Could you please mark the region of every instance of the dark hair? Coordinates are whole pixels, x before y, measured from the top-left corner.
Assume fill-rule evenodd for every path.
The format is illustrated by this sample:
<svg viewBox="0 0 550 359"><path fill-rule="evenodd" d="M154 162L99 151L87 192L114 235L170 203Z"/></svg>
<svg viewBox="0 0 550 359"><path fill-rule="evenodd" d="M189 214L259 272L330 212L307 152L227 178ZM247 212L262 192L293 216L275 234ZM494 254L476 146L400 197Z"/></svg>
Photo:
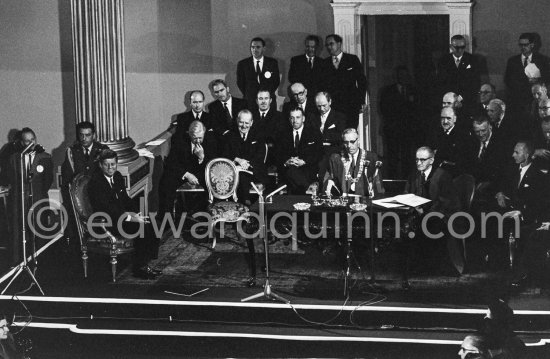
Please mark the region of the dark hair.
<svg viewBox="0 0 550 359"><path fill-rule="evenodd" d="M494 84L490 83L484 83L482 84L481 84L480 88L486 85L487 85L491 88L492 92L496 94L496 86Z"/></svg>
<svg viewBox="0 0 550 359"><path fill-rule="evenodd" d="M31 133L35 138L36 136L36 135L34 131L30 128L28 127L24 127L20 132L20 138L22 138L24 133Z"/></svg>
<svg viewBox="0 0 550 359"><path fill-rule="evenodd" d="M290 118L290 114L295 111L300 111L305 118L305 113L303 109L301 107L297 106L291 106L290 110L289 111L289 116Z"/></svg>
<svg viewBox="0 0 550 359"><path fill-rule="evenodd" d="M118 161L118 156L116 152L110 149L105 149L101 151L98 157L99 162L103 162L105 160L110 159L114 159Z"/></svg>
<svg viewBox="0 0 550 359"><path fill-rule="evenodd" d="M226 82L224 81L226 80L220 79L216 79L214 80L213 80L211 84L211 86L212 90L214 86L222 84L220 85L223 85L224 87L228 87Z"/></svg>
<svg viewBox="0 0 550 359"><path fill-rule="evenodd" d="M465 41L465 39L463 35L453 35L451 38L451 43L454 40L460 40Z"/></svg>
<svg viewBox="0 0 550 359"><path fill-rule="evenodd" d="M325 40L327 40L332 37L333 38L335 42L340 43L344 42L343 41L342 37L339 35L335 34L331 34L326 36Z"/></svg>
<svg viewBox="0 0 550 359"><path fill-rule="evenodd" d="M535 38L534 34L529 32L530 33L523 33L519 36L519 40L525 39L529 41L529 43L535 43Z"/></svg>
<svg viewBox="0 0 550 359"><path fill-rule="evenodd" d="M269 93L271 99L271 96L272 98L270 90L264 87L263 87L261 88L257 91L256 96L257 98L257 95L261 92L265 92Z"/></svg>
<svg viewBox="0 0 550 359"><path fill-rule="evenodd" d="M525 139L518 139L518 142L517 140L516 145L521 143L522 144L523 144L528 153L531 155L534 153L534 145L532 141Z"/></svg>
<svg viewBox="0 0 550 359"><path fill-rule="evenodd" d="M492 126L490 120L488 116L484 114L481 114L476 116L472 119L472 125L476 124L480 125L484 123L485 122L490 123L488 124Z"/></svg>
<svg viewBox="0 0 550 359"><path fill-rule="evenodd" d="M77 135L78 135L81 129L91 129L92 133L96 133L96 128L94 124L89 121L84 121L82 122L81 122L76 125L76 131Z"/></svg>
<svg viewBox="0 0 550 359"><path fill-rule="evenodd" d="M318 36L316 35L308 35L305 39L305 41L303 42L313 41L315 42L316 46L319 45L320 40Z"/></svg>
<svg viewBox="0 0 550 359"><path fill-rule="evenodd" d="M264 47L266 46L265 40L263 38L259 37L255 37L251 40L250 44L252 44L252 42L261 42Z"/></svg>

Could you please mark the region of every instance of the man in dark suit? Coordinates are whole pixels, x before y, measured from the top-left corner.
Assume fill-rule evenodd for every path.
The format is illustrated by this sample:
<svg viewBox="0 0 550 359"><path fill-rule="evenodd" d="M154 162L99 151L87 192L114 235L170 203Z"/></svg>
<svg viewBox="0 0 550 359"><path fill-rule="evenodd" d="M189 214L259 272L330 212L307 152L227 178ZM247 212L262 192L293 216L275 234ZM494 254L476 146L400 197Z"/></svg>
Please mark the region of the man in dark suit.
<svg viewBox="0 0 550 359"><path fill-rule="evenodd" d="M493 197L497 190L508 160L506 145L503 141L494 135L491 123L487 117L480 116L473 119L473 132L476 138L476 144L472 148L471 153L467 155L474 159L473 165L471 171L472 174L476 180L476 199L486 203Z"/></svg>
<svg viewBox="0 0 550 359"><path fill-rule="evenodd" d="M26 201L25 206L25 210L28 214L30 209L33 206L34 222L34 230L27 229L27 233L38 234L42 234L40 222L45 226L47 225L47 212L42 212L42 216L37 216L44 207L47 207L48 193L53 181L53 162L50 154L46 152L42 146L36 143L37 139L35 132L31 129L25 126L20 133L20 138L15 147L9 159L9 164L7 168L7 177L11 186L8 204L12 234L12 241L8 243L8 253L10 253L12 262L14 264L22 260L21 254L22 232L22 225L24 222L28 228L27 216L21 219L21 194L24 190ZM27 151L23 156L23 174L21 171L21 153L28 145L31 145ZM26 176L23 179L23 190L21 187L21 176Z"/></svg>
<svg viewBox="0 0 550 359"><path fill-rule="evenodd" d="M441 94L448 92L453 92L463 97L465 110L470 114L475 110L477 93L480 85L480 74L477 62L471 54L465 51L466 45L466 39L461 35L454 35L451 39L450 49L451 53L442 56L438 64L437 77L437 84Z"/></svg>
<svg viewBox="0 0 550 359"><path fill-rule="evenodd" d="M441 126L435 132L429 142L431 147L435 153L434 167L440 166L447 170L455 177L460 174L468 172L471 165L474 159L467 156L472 154L471 147L475 146L474 141L468 133L456 126L456 114L453 108L449 107L444 107L441 111L440 122Z"/></svg>
<svg viewBox="0 0 550 359"><path fill-rule="evenodd" d="M505 149L509 154L512 151L519 138L531 138L533 130L533 126L527 117L523 119L523 123L517 120L517 117L512 116L506 111L507 107L503 101L499 99L494 99L489 102L487 110L487 114L492 125L493 131L495 136L504 143Z"/></svg>
<svg viewBox="0 0 550 359"><path fill-rule="evenodd" d="M550 66L548 58L535 51L535 37L533 33L524 33L520 35L518 44L520 48L521 53L508 59L505 72L504 81L508 89L508 100L512 111L516 113L523 113L528 112L532 97L530 89L532 82L543 82L547 83L550 78Z"/></svg>
<svg viewBox="0 0 550 359"><path fill-rule="evenodd" d="M340 152L342 147L342 132L345 130L346 118L343 114L331 109L331 105L332 101L330 95L326 92L319 92L315 98L315 102L319 112L311 117L306 117L308 123L319 129L322 135L323 155L319 165L319 173L318 177L320 182L324 182L325 173L327 172L329 164L329 159L332 154Z"/></svg>
<svg viewBox="0 0 550 359"><path fill-rule="evenodd" d="M176 127L176 132L184 133L188 130L190 125L193 121L198 120L202 122L206 128L208 130L212 129L211 118L210 114L204 111L204 93L199 90L194 90L190 92L190 101L191 111L189 111L175 115L174 114L175 119L171 124Z"/></svg>
<svg viewBox="0 0 550 359"><path fill-rule="evenodd" d="M171 212L173 207L177 188L186 182L191 186L201 186L206 189L206 186L204 174L207 162L216 157L218 152L216 140L212 131L207 131L204 125L199 121L193 121L189 127L189 129L182 138L176 139L172 137L170 152L165 162L164 169L159 185L159 217L162 221L162 216ZM191 193L186 204L189 211L196 211L206 208L206 192L200 192L198 193Z"/></svg>
<svg viewBox="0 0 550 359"><path fill-rule="evenodd" d="M546 176L537 166L533 164L531 158L534 151L533 145L531 141L520 140L515 146L512 157L515 163L510 165L502 182L499 192L495 195L500 211L504 212L504 218L514 220L504 224L507 230L503 233L506 239L509 232L513 232L516 238L518 247L522 249L533 233L540 224L540 220L548 208L548 190L546 189L547 181ZM519 233L514 233L514 221L521 224ZM520 261L525 263L525 260L531 260L531 258L521 258ZM522 253L521 249L518 253Z"/></svg>
<svg viewBox="0 0 550 359"><path fill-rule="evenodd" d="M322 145L321 134L318 128L309 125L305 126L305 115L301 108L297 107L290 110L290 120L292 128L282 132L280 136L280 141L276 143L276 153L277 167L281 178L287 183L290 194L304 194L311 183L316 179L318 171L318 164L322 155Z"/></svg>
<svg viewBox="0 0 550 359"><path fill-rule="evenodd" d="M342 38L336 34L326 36L325 45L330 56L325 59L324 70L323 88L332 95L334 109L345 114L347 118L346 128L357 128L358 124L358 116L365 102L365 98L367 87L367 82L362 65L357 56L342 52Z"/></svg>
<svg viewBox="0 0 550 359"><path fill-rule="evenodd" d="M535 148L534 152L532 156L534 164L542 170L547 172L550 171L550 115L542 118L538 129L534 135L534 144Z"/></svg>
<svg viewBox="0 0 550 359"><path fill-rule="evenodd" d="M328 195L357 194L355 195L374 197L384 193L381 173L379 170L381 163L375 153L361 149L356 129L350 128L344 130L341 134L343 145L343 153L334 153L330 156L329 167L323 186L324 192Z"/></svg>
<svg viewBox="0 0 550 359"><path fill-rule="evenodd" d="M492 84L486 83L482 84L479 90L479 102L477 110L473 115L486 115L487 108L489 103L492 99L496 98L496 87Z"/></svg>
<svg viewBox="0 0 550 359"><path fill-rule="evenodd" d="M259 88L267 89L270 93L273 100L272 107L276 108L276 91L280 83L280 76L278 64L276 59L264 56L266 42L261 38L257 37L251 40L250 48L252 56L238 62L237 69L237 84L244 97L247 101L251 109L255 109L255 101Z"/></svg>
<svg viewBox="0 0 550 359"><path fill-rule="evenodd" d="M248 108L246 100L234 97L231 93L229 88L224 80L220 79L215 79L211 85L213 94L216 99L214 102L210 103L208 107L211 118L212 127L217 136L218 141L221 141L226 134L231 130L236 129L236 121L238 113L242 110Z"/></svg>
<svg viewBox="0 0 550 359"><path fill-rule="evenodd" d="M395 83L386 87L381 90L379 106L383 121L384 148L386 168L389 178L396 179L404 179L408 174L414 148L415 142L418 142L420 126L416 112L417 108L416 103L417 103L415 91L410 84L410 76L406 67L402 66L398 66L394 70L393 74Z"/></svg>
<svg viewBox="0 0 550 359"><path fill-rule="evenodd" d="M260 89L257 94L256 101L257 109L253 113L253 128L257 136L264 137L268 144L274 144L279 133L288 127L288 122L285 121L281 113L271 106L272 100L269 91L262 89Z"/></svg>
<svg viewBox="0 0 550 359"><path fill-rule="evenodd" d="M289 93L290 101L283 104L282 112L285 119L288 119L290 111L290 109L297 106L303 109L305 114L306 118L310 118L314 114L318 114L314 98L316 94L313 94L313 99L311 99L310 93L306 87L301 83L298 82L291 85L289 89Z"/></svg>
<svg viewBox="0 0 550 359"><path fill-rule="evenodd" d="M313 101L316 94L321 88L321 83L323 71L322 69L323 63L322 59L316 55L319 44L319 38L315 35L308 35L305 40L305 54L292 57L290 61L290 66L288 75L288 79L291 84L297 83L301 83L304 87L308 89L309 95L309 99Z"/></svg>
<svg viewBox="0 0 550 359"><path fill-rule="evenodd" d="M148 217L143 216L135 204L127 194L123 177L117 170L118 158L116 152L106 149L99 156L99 166L100 170L93 173L88 186L88 193L94 213L100 212L113 224L107 229L117 235L133 236L135 252L133 262L133 272L134 276L145 279L154 279L162 273L149 267L148 262L158 256L159 238L149 222Z"/></svg>
<svg viewBox="0 0 550 359"><path fill-rule="evenodd" d="M225 148L223 153L225 157L233 161L243 170L239 172L239 183L237 191L237 197L241 203L250 204L250 198L249 191L251 187L251 182L258 183L262 183L265 187L268 181L267 174L267 170L264 162L266 155L266 144L253 125L253 117L251 112L247 110L242 110L238 115L238 130L229 132ZM270 93L266 92L267 96Z"/></svg>

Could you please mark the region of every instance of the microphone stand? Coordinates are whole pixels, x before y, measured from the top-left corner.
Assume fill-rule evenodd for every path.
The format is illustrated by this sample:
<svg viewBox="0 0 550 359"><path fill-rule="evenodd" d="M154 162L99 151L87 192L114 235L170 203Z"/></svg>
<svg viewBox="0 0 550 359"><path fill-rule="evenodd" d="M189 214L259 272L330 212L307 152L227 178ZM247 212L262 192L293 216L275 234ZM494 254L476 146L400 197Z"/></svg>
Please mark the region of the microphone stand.
<svg viewBox="0 0 550 359"><path fill-rule="evenodd" d="M3 295L19 275L24 271L27 273L42 295L45 295L42 289L28 265L26 249L26 241L27 237L26 228L26 209L25 183L29 181L31 178L27 172L25 166L25 158L26 152L36 143L32 142L20 153L19 163L20 175L21 173L19 184L21 187L21 214L20 212L22 223L22 246L23 262L19 264L16 268L15 274L1 293Z"/></svg>
<svg viewBox="0 0 550 359"><path fill-rule="evenodd" d="M254 189L257 193L259 197L258 204L259 202L259 215L260 219L259 228L259 235L262 240L263 238L265 256L266 278L263 291L243 299L241 299L241 302L245 302L253 300L257 298L264 297L271 300L277 300L284 303L290 303L290 301L283 297L272 291L270 282L269 281L269 267L270 269L269 260L268 243L266 222L267 220L265 212L265 203L263 195L263 191L259 190L255 184L251 182ZM272 193L267 197L269 198L275 193L281 190L287 186L285 185Z"/></svg>

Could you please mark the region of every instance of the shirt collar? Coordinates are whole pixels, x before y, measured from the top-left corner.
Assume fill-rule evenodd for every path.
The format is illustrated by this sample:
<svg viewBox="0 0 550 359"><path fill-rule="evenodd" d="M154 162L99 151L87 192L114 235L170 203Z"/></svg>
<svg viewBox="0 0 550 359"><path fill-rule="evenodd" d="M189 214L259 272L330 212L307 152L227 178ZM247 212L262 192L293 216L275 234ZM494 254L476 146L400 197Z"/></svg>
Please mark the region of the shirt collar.
<svg viewBox="0 0 550 359"><path fill-rule="evenodd" d="M452 55L456 63L457 60L461 61L460 60L462 59L462 55L461 57L456 57L454 54Z"/></svg>
<svg viewBox="0 0 550 359"><path fill-rule="evenodd" d="M433 168L433 166L430 166L429 168L424 171L423 171L425 175L426 179L428 178Z"/></svg>
<svg viewBox="0 0 550 359"><path fill-rule="evenodd" d="M110 177L104 174L104 176L109 184L111 183L111 179L113 179L113 184L114 182L114 176Z"/></svg>
<svg viewBox="0 0 550 359"><path fill-rule="evenodd" d="M525 58L528 58L529 59L529 63L533 62L532 61L532 57L533 53L530 54L530 55L526 57L526 56L522 54L521 56L522 62L522 64L525 60Z"/></svg>
<svg viewBox="0 0 550 359"><path fill-rule="evenodd" d="M252 56L254 65L258 62L256 61L260 61L260 64L263 64L264 58L264 56L263 56L259 59L255 59L257 58L253 57Z"/></svg>
<svg viewBox="0 0 550 359"><path fill-rule="evenodd" d="M302 125L301 128L296 130L297 129L293 129L293 132L295 136L296 131L298 131L300 139L302 138L302 134L304 127L304 125Z"/></svg>
<svg viewBox="0 0 550 359"><path fill-rule="evenodd" d="M331 109L328 110L330 111L328 111L324 114L321 116L321 118L326 120L326 119L330 113L331 111Z"/></svg>
<svg viewBox="0 0 550 359"><path fill-rule="evenodd" d="M450 129L446 130L445 131L445 132L447 135L451 133L453 130L455 126L453 125Z"/></svg>
<svg viewBox="0 0 550 359"><path fill-rule="evenodd" d="M93 146L93 141L92 144L88 147L87 148L89 152L90 153L91 153ZM82 146L83 151L85 154L86 150L86 147Z"/></svg>

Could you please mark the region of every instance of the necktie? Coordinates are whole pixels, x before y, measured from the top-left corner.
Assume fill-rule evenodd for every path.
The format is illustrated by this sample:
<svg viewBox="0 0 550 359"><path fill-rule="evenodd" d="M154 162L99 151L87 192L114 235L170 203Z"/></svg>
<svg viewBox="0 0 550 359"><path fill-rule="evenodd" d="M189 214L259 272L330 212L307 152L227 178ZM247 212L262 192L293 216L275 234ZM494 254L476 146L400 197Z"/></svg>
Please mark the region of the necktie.
<svg viewBox="0 0 550 359"><path fill-rule="evenodd" d="M261 119L262 123L265 121L265 113L264 111L261 115Z"/></svg>
<svg viewBox="0 0 550 359"><path fill-rule="evenodd" d="M313 65L313 61L311 57L309 59L308 57L309 68L312 69Z"/></svg>
<svg viewBox="0 0 550 359"><path fill-rule="evenodd" d="M521 177L522 167L520 166L518 171L517 178L516 184L517 182L517 187L518 189L521 183L522 178Z"/></svg>
<svg viewBox="0 0 550 359"><path fill-rule="evenodd" d="M200 117L198 113L197 114L196 112L195 117L196 120L200 120Z"/></svg>
<svg viewBox="0 0 550 359"><path fill-rule="evenodd" d="M256 64L256 68L257 80L259 84L260 82L260 78L261 72L260 65L260 61L258 60Z"/></svg>
<svg viewBox="0 0 550 359"><path fill-rule="evenodd" d="M459 67L460 63L460 59L456 59L455 62L457 69Z"/></svg>
<svg viewBox="0 0 550 359"><path fill-rule="evenodd" d="M356 163L354 156L351 156L351 163L349 171L349 173L351 177L355 177L355 167L356 169L355 161Z"/></svg>
<svg viewBox="0 0 550 359"><path fill-rule="evenodd" d="M114 184L113 177L110 177L110 184L111 188L114 188Z"/></svg>
<svg viewBox="0 0 550 359"><path fill-rule="evenodd" d="M523 67L525 68L528 64L529 60L528 57L526 57L524 58Z"/></svg>
<svg viewBox="0 0 550 359"><path fill-rule="evenodd" d="M87 148L85 148L85 161L89 161L90 158L89 153L89 149Z"/></svg>
<svg viewBox="0 0 550 359"><path fill-rule="evenodd" d="M425 197L425 189L426 179L426 175L424 171L421 172L419 191L418 190L418 195L422 197Z"/></svg>
<svg viewBox="0 0 550 359"><path fill-rule="evenodd" d="M27 154L26 157L26 164L25 169L26 167L26 173L28 177L31 174L32 160L31 154Z"/></svg>
<svg viewBox="0 0 550 359"><path fill-rule="evenodd" d="M298 147L300 139L299 136L299 132L297 131L295 132L294 147L296 148Z"/></svg>
<svg viewBox="0 0 550 359"><path fill-rule="evenodd" d="M478 159L481 162L482 161L487 149L486 144L486 142L483 142L483 144L481 150L479 154Z"/></svg>
<svg viewBox="0 0 550 359"><path fill-rule="evenodd" d="M232 118L228 107L226 102L223 102L225 117L226 117L226 121L228 128L231 128L232 120Z"/></svg>
<svg viewBox="0 0 550 359"><path fill-rule="evenodd" d="M242 134L242 141L245 142L246 140L246 135L244 134Z"/></svg>
<svg viewBox="0 0 550 359"><path fill-rule="evenodd" d="M338 69L339 63L338 57L336 56L333 57L333 62L335 69Z"/></svg>

